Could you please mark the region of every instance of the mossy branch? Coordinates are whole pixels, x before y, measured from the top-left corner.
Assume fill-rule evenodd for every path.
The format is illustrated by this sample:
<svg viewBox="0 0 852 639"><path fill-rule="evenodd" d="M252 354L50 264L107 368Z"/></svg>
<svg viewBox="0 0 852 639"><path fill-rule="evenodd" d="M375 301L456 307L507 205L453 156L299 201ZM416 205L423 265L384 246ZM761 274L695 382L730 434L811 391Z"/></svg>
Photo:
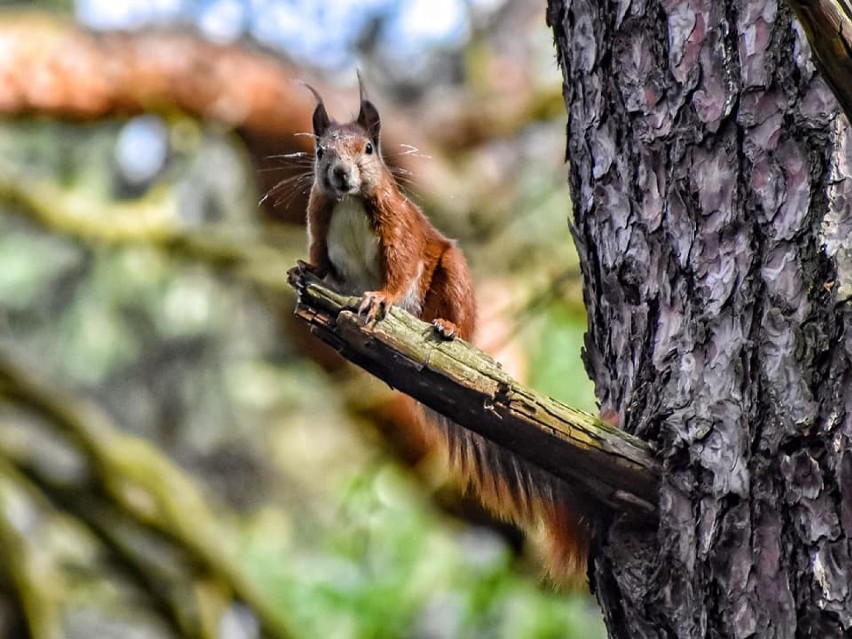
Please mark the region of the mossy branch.
<svg viewBox="0 0 852 639"><path fill-rule="evenodd" d="M85 529L99 542L111 565L139 589L150 607L174 632L176 636L188 639L211 639L217 636L218 616L202 613L203 608L198 601L198 588L193 587L199 580L209 577L209 573L200 574L191 558L177 546L158 533L140 525L127 514L114 506L98 487L76 477L59 478L48 471L31 455L18 450L1 447L0 452L0 473L12 468L19 483L26 486L32 495L37 495ZM229 597L231 593L226 584L220 584L220 597Z"/></svg>
<svg viewBox="0 0 852 639"><path fill-rule="evenodd" d="M240 233L231 228L181 228L175 215L164 214L172 205L159 189L129 203L101 202L90 199L81 200L73 187L60 185L53 180L33 177L0 159L0 203L8 203L12 211L53 233L91 246L147 246L173 258L198 263L218 272L229 274L270 293L289 296L291 290L284 279L284 273L297 254L303 252L304 232L299 228L279 230L274 234L268 230L256 231L247 227Z"/></svg>
<svg viewBox="0 0 852 639"><path fill-rule="evenodd" d="M33 376L7 356L0 352L0 395L40 416L75 445L83 455L106 503L112 511L179 548L195 565L200 566L254 610L268 636L284 639L292 634L280 611L250 581L223 540L220 527L198 490L188 477L152 446L140 439L123 433L113 425L108 416L91 403L61 392ZM80 512L81 519L93 523L92 512Z"/></svg>
<svg viewBox="0 0 852 639"><path fill-rule="evenodd" d="M392 308L383 320L372 326L366 326L356 312L359 299L337 294L311 274L297 267L290 271L288 279L299 295L296 315L309 324L313 333L339 351L342 356L426 405L500 445L548 472L569 482L600 505L618 512L646 516L656 511L660 467L644 442L587 414L524 387L507 375L490 356L461 340L446 341L438 338L431 326L400 309Z"/></svg>
<svg viewBox="0 0 852 639"><path fill-rule="evenodd" d="M8 464L0 458L0 546L2 553L0 564L3 577L14 585L12 591L23 614L30 639L59 639L63 636L59 600L59 578L55 566L48 561L39 545L43 540L33 539L27 517L21 517L22 500L34 493L23 478Z"/></svg>

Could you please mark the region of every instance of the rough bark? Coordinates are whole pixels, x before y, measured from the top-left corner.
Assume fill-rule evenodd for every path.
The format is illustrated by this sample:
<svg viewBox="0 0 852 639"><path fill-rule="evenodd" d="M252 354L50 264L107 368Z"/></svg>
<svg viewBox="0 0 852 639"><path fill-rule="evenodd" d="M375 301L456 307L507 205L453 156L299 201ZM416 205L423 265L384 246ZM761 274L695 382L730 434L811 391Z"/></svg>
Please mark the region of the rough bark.
<svg viewBox="0 0 852 639"><path fill-rule="evenodd" d="M603 406L617 409L627 430L651 442L663 464L659 530L629 529L617 523L601 530L593 545L590 577L612 637L841 637L852 627L849 535L852 530L852 457L849 453L852 337L849 330L850 143L847 120L809 59L809 47L788 8L772 0L549 1L548 13L564 74L575 237L581 258L589 320L585 361Z"/></svg>

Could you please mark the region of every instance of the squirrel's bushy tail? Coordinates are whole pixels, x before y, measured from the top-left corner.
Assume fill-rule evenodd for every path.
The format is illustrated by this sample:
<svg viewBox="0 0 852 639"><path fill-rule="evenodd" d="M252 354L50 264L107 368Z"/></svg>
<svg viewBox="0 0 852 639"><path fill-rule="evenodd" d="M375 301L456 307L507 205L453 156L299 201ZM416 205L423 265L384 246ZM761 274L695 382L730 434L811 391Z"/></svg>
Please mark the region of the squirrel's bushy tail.
<svg viewBox="0 0 852 639"><path fill-rule="evenodd" d="M462 490L476 495L485 507L501 518L513 522L528 531L540 529L544 537L543 541L549 573L558 582L573 583L585 577L589 534L575 496L566 483L535 466L518 458L498 445L478 434L462 427L444 416L412 400L426 439L446 450L452 477Z"/></svg>

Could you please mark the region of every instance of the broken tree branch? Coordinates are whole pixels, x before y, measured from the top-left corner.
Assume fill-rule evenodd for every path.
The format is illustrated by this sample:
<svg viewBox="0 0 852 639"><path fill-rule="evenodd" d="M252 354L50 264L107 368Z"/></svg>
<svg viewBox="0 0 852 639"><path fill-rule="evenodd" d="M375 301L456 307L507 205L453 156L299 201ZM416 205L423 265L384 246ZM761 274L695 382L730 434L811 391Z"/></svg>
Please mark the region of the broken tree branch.
<svg viewBox="0 0 852 639"><path fill-rule="evenodd" d="M813 1L787 0L802 25L812 49L814 60L850 121L852 121L852 7L848 0L819 0Z"/></svg>
<svg viewBox="0 0 852 639"><path fill-rule="evenodd" d="M298 293L297 316L309 324L313 333L339 351L342 356L424 404L511 451L518 456L571 483L603 506L620 513L648 516L656 510L660 467L645 443L591 416L522 386L503 371L489 355L460 340L447 341L438 338L431 326L400 309L392 308L383 320L372 326L366 326L356 311L359 299L334 293L311 274L297 267L289 272L289 281Z"/></svg>

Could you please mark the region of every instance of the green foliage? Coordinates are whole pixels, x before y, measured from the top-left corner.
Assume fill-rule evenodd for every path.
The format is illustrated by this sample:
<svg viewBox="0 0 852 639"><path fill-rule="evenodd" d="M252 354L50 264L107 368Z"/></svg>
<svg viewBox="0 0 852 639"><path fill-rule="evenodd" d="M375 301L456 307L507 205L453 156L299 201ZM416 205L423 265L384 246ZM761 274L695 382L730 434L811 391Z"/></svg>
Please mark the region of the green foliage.
<svg viewBox="0 0 852 639"><path fill-rule="evenodd" d="M280 606L291 611L304 636L369 639L390 639L406 636L476 638L525 638L534 639L603 637L598 614L586 596L548 592L518 577L512 558L500 539L488 530L463 528L437 518L407 478L386 462L372 462L371 471L353 478L343 489L343 497L333 525L319 531L321 552L302 554L293 562L293 545L256 530L249 542L249 569L279 597ZM274 561L283 555L291 559L287 562Z"/></svg>
<svg viewBox="0 0 852 639"><path fill-rule="evenodd" d="M553 303L546 308L539 322L533 359L531 385L543 393L560 400L569 405L593 414L597 414L597 407L594 396L594 387L583 369L580 354L586 329L586 317L559 303Z"/></svg>
<svg viewBox="0 0 852 639"><path fill-rule="evenodd" d="M79 263L81 255L79 250L56 237L40 234L35 234L10 222L6 211L6 217L0 217L0 263L3 267L0 271L0 298L11 312L24 312L34 304L39 296L43 294L45 286L66 271Z"/></svg>

